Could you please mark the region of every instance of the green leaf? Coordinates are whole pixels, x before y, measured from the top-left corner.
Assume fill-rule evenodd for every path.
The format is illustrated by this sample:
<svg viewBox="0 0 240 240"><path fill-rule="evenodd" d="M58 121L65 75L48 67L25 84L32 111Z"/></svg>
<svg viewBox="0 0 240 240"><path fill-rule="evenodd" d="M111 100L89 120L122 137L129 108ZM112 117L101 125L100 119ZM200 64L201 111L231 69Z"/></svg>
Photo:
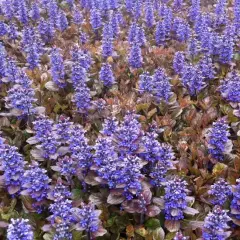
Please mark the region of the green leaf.
<svg viewBox="0 0 240 240"><path fill-rule="evenodd" d="M165 238L165 240L171 240L175 237L176 233L174 232L175 233L171 232L167 234Z"/></svg>
<svg viewBox="0 0 240 240"><path fill-rule="evenodd" d="M165 234L164 230L160 227L154 230L152 236L153 234L153 240L164 240Z"/></svg>
<svg viewBox="0 0 240 240"><path fill-rule="evenodd" d="M73 198L74 200L79 199L83 196L83 193L81 189L73 189L72 192Z"/></svg>
<svg viewBox="0 0 240 240"><path fill-rule="evenodd" d="M82 239L82 232L80 231L74 231L72 232L73 240L77 240Z"/></svg>
<svg viewBox="0 0 240 240"><path fill-rule="evenodd" d="M145 227L151 229L151 230L155 230L155 229L160 227L161 225L159 220L155 218L151 218L147 220L145 224Z"/></svg>

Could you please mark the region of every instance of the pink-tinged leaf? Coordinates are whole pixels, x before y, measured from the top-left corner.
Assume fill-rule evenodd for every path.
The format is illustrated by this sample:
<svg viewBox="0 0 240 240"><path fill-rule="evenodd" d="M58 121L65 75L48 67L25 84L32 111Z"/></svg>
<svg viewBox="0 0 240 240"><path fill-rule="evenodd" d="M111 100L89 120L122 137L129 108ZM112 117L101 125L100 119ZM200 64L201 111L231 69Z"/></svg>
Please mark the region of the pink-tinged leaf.
<svg viewBox="0 0 240 240"><path fill-rule="evenodd" d="M88 174L84 179L85 182L90 185L94 186L99 185L99 181L98 183L95 179L95 174L93 172L89 172Z"/></svg>
<svg viewBox="0 0 240 240"><path fill-rule="evenodd" d="M43 114L44 114L46 110L46 108L42 106L37 107L35 108L36 112L36 114L40 114L38 115Z"/></svg>
<svg viewBox="0 0 240 240"><path fill-rule="evenodd" d="M161 198L154 197L153 199L153 203L154 203L160 207L162 209L164 209L164 200L165 199Z"/></svg>
<svg viewBox="0 0 240 240"><path fill-rule="evenodd" d="M202 228L204 224L204 222L202 221L191 221L187 224L189 224L189 227L190 225L192 229L195 230L198 228Z"/></svg>
<svg viewBox="0 0 240 240"><path fill-rule="evenodd" d="M61 168L58 166L53 166L50 168L54 171L55 171L59 172Z"/></svg>
<svg viewBox="0 0 240 240"><path fill-rule="evenodd" d="M62 156L68 153L69 152L69 148L67 147L61 146L63 147L58 148L57 153Z"/></svg>
<svg viewBox="0 0 240 240"><path fill-rule="evenodd" d="M22 192L21 190L21 195L28 196L29 195L28 190L23 190Z"/></svg>
<svg viewBox="0 0 240 240"><path fill-rule="evenodd" d="M199 213L199 211L193 208L189 207L187 207L184 211L184 213L191 215L195 215Z"/></svg>
<svg viewBox="0 0 240 240"><path fill-rule="evenodd" d="M59 91L59 90L58 86L52 81L50 81L45 84L45 88L51 91L55 92Z"/></svg>
<svg viewBox="0 0 240 240"><path fill-rule="evenodd" d="M89 201L95 205L97 206L103 204L106 200L105 196L101 193L94 193L89 196Z"/></svg>
<svg viewBox="0 0 240 240"><path fill-rule="evenodd" d="M31 145L37 144L39 141L35 136L33 137L31 137L26 140L26 142L30 144Z"/></svg>
<svg viewBox="0 0 240 240"><path fill-rule="evenodd" d="M93 235L94 238L103 236L104 235L107 233L107 230L101 227L100 227L97 232L94 232Z"/></svg>
<svg viewBox="0 0 240 240"><path fill-rule="evenodd" d="M5 185L5 178L2 174L2 176L0 176L0 187L4 187Z"/></svg>
<svg viewBox="0 0 240 240"><path fill-rule="evenodd" d="M0 221L0 228L4 228L8 227L9 223L2 221Z"/></svg>
<svg viewBox="0 0 240 240"><path fill-rule="evenodd" d="M146 188L144 189L142 194L144 199L146 203L146 205L150 204L152 199L152 193L150 189L148 188Z"/></svg>
<svg viewBox="0 0 240 240"><path fill-rule="evenodd" d="M12 186L8 187L8 191L10 195L11 193L11 195L17 193L20 189L20 187L18 186Z"/></svg>
<svg viewBox="0 0 240 240"><path fill-rule="evenodd" d="M150 217L153 217L159 214L160 214L161 211L159 207L155 205L149 205L147 208L146 215Z"/></svg>
<svg viewBox="0 0 240 240"><path fill-rule="evenodd" d="M232 221L237 225L240 226L240 220L233 218L232 217Z"/></svg>
<svg viewBox="0 0 240 240"><path fill-rule="evenodd" d="M110 193L107 199L107 203L112 204L110 205L114 205L121 204L125 199L125 197L123 196L115 195L112 193Z"/></svg>
<svg viewBox="0 0 240 240"><path fill-rule="evenodd" d="M30 152L33 158L39 161L44 161L44 158L42 157L43 155L43 151L39 149L32 149L34 150L30 150L32 151Z"/></svg>
<svg viewBox="0 0 240 240"><path fill-rule="evenodd" d="M153 240L164 240L165 238L165 234L164 230L160 227L154 230L152 236L153 234Z"/></svg>
<svg viewBox="0 0 240 240"><path fill-rule="evenodd" d="M126 212L133 213L137 213L135 212L141 213L143 209L141 208L139 208L139 201L137 200L134 200L130 201L124 201L122 204L122 206Z"/></svg>
<svg viewBox="0 0 240 240"><path fill-rule="evenodd" d="M167 229L169 232L177 232L180 228L180 223L179 221L171 220L166 220L164 224L164 225Z"/></svg>
<svg viewBox="0 0 240 240"><path fill-rule="evenodd" d="M51 230L51 225L49 224L45 224L41 229L45 232L50 232Z"/></svg>

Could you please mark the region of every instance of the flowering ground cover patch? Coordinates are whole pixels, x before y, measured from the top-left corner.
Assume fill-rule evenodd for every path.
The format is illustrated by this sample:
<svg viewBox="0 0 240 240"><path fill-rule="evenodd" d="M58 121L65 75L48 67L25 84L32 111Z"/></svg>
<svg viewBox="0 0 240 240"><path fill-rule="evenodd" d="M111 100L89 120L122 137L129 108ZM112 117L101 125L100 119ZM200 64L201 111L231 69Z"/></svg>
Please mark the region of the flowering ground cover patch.
<svg viewBox="0 0 240 240"><path fill-rule="evenodd" d="M240 239L240 18L240 0L191 1L177 0L2 0L0 4L0 239L15 240L172 240L235 240Z"/></svg>

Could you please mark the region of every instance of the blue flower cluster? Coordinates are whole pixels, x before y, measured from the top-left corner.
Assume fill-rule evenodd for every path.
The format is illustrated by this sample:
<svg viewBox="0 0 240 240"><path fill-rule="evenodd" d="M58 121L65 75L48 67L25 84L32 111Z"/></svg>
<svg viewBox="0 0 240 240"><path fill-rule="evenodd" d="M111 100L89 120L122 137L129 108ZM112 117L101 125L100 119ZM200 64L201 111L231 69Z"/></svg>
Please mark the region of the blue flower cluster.
<svg viewBox="0 0 240 240"><path fill-rule="evenodd" d="M229 127L225 120L223 119L219 119L218 121L214 122L212 128L210 128L208 133L207 135L207 139L208 149L210 156L214 159L218 161L223 161L224 159L224 155L230 153L232 149L232 144L231 140L228 139L229 134L230 135L229 131Z"/></svg>
<svg viewBox="0 0 240 240"><path fill-rule="evenodd" d="M151 94L158 103L162 101L169 102L169 100L173 93L172 93L170 81L169 77L167 76L163 68L157 68L159 69L155 70L154 74L155 75L151 76L147 72L140 75L139 86L140 93L141 92L146 92Z"/></svg>
<svg viewBox="0 0 240 240"><path fill-rule="evenodd" d="M240 179L237 179L237 184L238 185L234 186L233 197L231 204L231 212L232 216L238 220L240 220Z"/></svg>
<svg viewBox="0 0 240 240"><path fill-rule="evenodd" d="M25 164L24 159L22 155L18 153L18 149L16 147L7 145L8 144L1 143L0 146L0 161L1 171L4 171L3 177L4 175L5 185L7 186L9 194L13 194L18 193L22 186L22 175L24 174L24 170Z"/></svg>
<svg viewBox="0 0 240 240"><path fill-rule="evenodd" d="M11 222L8 227L7 232L7 240L32 240L34 237L33 230L30 224L28 219L11 219Z"/></svg>
<svg viewBox="0 0 240 240"><path fill-rule="evenodd" d="M76 225L76 229L81 231L85 230L87 232L92 233L97 232L101 224L99 217L101 213L101 211L99 210L95 210L94 206L91 204L82 204L81 208L80 209L76 208L72 210L72 211L77 223Z"/></svg>
<svg viewBox="0 0 240 240"><path fill-rule="evenodd" d="M187 203L186 199L188 191L187 188L187 183L186 181L179 178L174 178L176 179L169 180L166 185L165 190L164 200L165 202L164 208L165 214L165 219L168 220L180 220L184 218L183 212L186 208L187 207Z"/></svg>
<svg viewBox="0 0 240 240"><path fill-rule="evenodd" d="M41 143L40 146L43 151L44 151L43 156L45 158L54 158L54 153L55 155L60 144L57 134L53 131L53 121L49 119L48 119L44 116L39 116L36 121L33 122L33 128L35 131L35 136L40 143Z"/></svg>
<svg viewBox="0 0 240 240"><path fill-rule="evenodd" d="M222 209L220 206L215 206L212 212L209 213L205 219L203 228L203 232L202 236L203 240L213 240L211 239L222 240L227 239L228 235L227 232L225 232L229 227L227 223L230 221L230 217L227 215L227 211Z"/></svg>
<svg viewBox="0 0 240 240"><path fill-rule="evenodd" d="M223 179L221 177L217 182L212 185L208 193L212 196L213 196L213 199L211 200L212 204L216 205L220 205L221 206L225 204L225 203L232 194L231 186Z"/></svg>
<svg viewBox="0 0 240 240"><path fill-rule="evenodd" d="M239 96L240 90L240 77L238 73L234 71L225 79L221 81L220 90L222 97L226 99L227 101L235 103L240 103L240 94Z"/></svg>
<svg viewBox="0 0 240 240"><path fill-rule="evenodd" d="M57 48L53 48L50 59L51 59L51 70L52 78L55 84L56 83L60 88L64 88L66 85L65 78L64 80L65 75L64 68L64 61L59 49Z"/></svg>
<svg viewBox="0 0 240 240"><path fill-rule="evenodd" d="M46 199L48 193L49 187L49 182L51 181L47 174L47 171L44 169L39 167L38 164L34 164L28 167L30 168L24 172L23 179L23 183L22 188L23 186L24 192L21 194L27 195L31 196L30 197L38 202L42 201L42 200Z"/></svg>

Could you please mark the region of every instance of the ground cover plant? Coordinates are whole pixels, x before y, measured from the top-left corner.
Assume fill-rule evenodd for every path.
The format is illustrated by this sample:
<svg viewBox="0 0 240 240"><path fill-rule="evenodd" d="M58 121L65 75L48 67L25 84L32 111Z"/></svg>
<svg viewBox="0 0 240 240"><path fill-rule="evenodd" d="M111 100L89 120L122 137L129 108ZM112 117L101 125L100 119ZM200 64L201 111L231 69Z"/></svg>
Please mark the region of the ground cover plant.
<svg viewBox="0 0 240 240"><path fill-rule="evenodd" d="M240 239L240 33L240 0L188 0L3 0L0 4L0 223L0 239L15 240L81 240L109 240L172 240L209 240Z"/></svg>

